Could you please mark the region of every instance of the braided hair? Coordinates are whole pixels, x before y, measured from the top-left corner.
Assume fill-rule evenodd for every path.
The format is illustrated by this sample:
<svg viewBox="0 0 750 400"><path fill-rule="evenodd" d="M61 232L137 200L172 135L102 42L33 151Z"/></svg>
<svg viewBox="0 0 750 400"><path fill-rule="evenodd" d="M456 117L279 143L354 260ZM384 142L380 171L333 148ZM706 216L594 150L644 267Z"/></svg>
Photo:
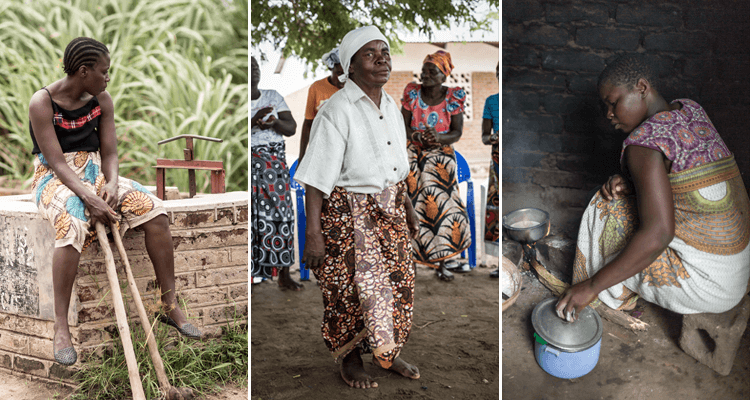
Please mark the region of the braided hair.
<svg viewBox="0 0 750 400"><path fill-rule="evenodd" d="M63 61L64 72L71 76L83 65L93 67L101 56L109 53L108 48L102 43L94 39L86 37L78 37L70 42L65 49Z"/></svg>
<svg viewBox="0 0 750 400"><path fill-rule="evenodd" d="M601 89L603 85L610 83L619 86L625 86L628 90L633 88L637 84L638 80L642 78L649 82L652 87L657 88L656 76L651 66L644 56L635 54L627 54L619 57L611 63L607 65L600 75L598 81L597 88Z"/></svg>

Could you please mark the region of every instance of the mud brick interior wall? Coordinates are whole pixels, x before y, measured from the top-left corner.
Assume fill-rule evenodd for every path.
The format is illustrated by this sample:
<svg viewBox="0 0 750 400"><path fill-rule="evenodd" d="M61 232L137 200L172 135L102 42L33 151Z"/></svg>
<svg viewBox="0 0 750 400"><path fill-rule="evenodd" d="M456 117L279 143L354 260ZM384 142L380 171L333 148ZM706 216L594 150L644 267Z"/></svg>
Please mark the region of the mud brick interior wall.
<svg viewBox="0 0 750 400"><path fill-rule="evenodd" d="M607 63L623 53L643 53L654 63L659 77L659 91L667 101L679 98L692 98L703 106L722 137L737 159L746 187L750 187L750 136L747 131L750 120L750 17L750 2L735 0L698 1L582 1L509 0L503 2L502 105L502 207L504 213L523 207L538 207L550 212L554 230L575 238L589 192L604 182L609 175L619 172L619 155L624 135L613 130L606 119L596 89L597 77Z"/></svg>
<svg viewBox="0 0 750 400"><path fill-rule="evenodd" d="M173 238L177 296L186 302L188 319L206 334L217 336L229 319L247 323L248 305L248 192L234 192L165 202ZM41 380L72 382L71 377L75 367L65 368L55 363L52 350L54 316L52 308L51 264L54 233L48 223L39 217L29 195L0 198L0 321L0 368ZM104 254L96 242L82 253L69 315L74 344L79 354L92 351L111 338L108 331L116 331L116 321L109 291ZM158 295L153 269L145 249L143 231L128 230L123 240L139 291L147 309L153 308ZM121 283L126 284L124 268L115 245L110 242ZM134 304L131 300L126 303L131 326L139 322ZM127 287L121 286L126 299L131 299Z"/></svg>

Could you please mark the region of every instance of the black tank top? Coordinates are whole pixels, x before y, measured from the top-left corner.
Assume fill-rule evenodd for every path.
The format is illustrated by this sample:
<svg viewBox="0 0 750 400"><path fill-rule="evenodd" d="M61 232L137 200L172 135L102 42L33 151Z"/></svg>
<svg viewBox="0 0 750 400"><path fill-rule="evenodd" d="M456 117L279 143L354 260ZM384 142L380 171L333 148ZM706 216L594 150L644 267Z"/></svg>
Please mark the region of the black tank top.
<svg viewBox="0 0 750 400"><path fill-rule="evenodd" d="M101 113L101 109L98 100L95 96L85 105L75 110L66 110L60 107L52 100L50 92L45 87L44 89L49 94L51 103L53 108L53 124L55 132L63 153L83 151L98 151L100 147L99 132L98 128ZM28 123L33 144L32 154L37 154L41 152L36 139L30 122Z"/></svg>

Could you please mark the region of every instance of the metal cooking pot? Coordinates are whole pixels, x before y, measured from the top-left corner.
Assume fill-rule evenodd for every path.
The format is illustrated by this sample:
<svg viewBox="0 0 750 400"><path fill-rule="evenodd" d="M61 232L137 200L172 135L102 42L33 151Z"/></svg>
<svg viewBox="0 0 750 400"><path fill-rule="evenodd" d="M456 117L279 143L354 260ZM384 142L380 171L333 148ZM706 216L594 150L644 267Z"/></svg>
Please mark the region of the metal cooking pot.
<svg viewBox="0 0 750 400"><path fill-rule="evenodd" d="M603 331L603 326L601 318L595 310L588 306L581 312L576 322L571 323L559 318L555 310L558 299L554 297L545 299L534 308L532 315L532 322L535 332L535 358L544 371L554 376L565 379L573 379L589 373L598 363Z"/></svg>
<svg viewBox="0 0 750 400"><path fill-rule="evenodd" d="M532 243L543 238L549 233L550 225L549 215L546 211L535 208L523 208L511 212L503 216L503 226L509 237L518 242L525 243Z"/></svg>

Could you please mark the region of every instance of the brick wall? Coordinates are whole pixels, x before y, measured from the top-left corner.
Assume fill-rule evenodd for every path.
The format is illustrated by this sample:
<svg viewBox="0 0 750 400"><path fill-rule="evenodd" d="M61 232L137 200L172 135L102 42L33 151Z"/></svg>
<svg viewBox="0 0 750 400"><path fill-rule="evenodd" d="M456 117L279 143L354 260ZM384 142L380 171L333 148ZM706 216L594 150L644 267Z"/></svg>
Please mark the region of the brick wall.
<svg viewBox="0 0 750 400"><path fill-rule="evenodd" d="M597 1L510 0L503 3L503 61L502 76L503 98L502 151L503 213L522 207L538 207L550 212L554 231L560 231L574 237L589 193L610 175L619 172L619 153L624 135L613 130L604 117L596 89L596 79L607 62L624 53L645 53L657 68L660 92L665 99L692 98L703 106L724 140L735 155L746 185L750 184L750 137L745 132L750 119L746 110L750 102L750 47L747 42L750 26L748 2L734 0L704 1L658 1L628 2L611 0Z"/></svg>
<svg viewBox="0 0 750 400"><path fill-rule="evenodd" d="M175 254L176 289L178 297L187 303L186 313L190 322L209 335L218 335L227 321L234 318L246 323L248 314L248 206L246 191L216 195L205 195L191 199L166 201ZM49 271L51 241L40 243L27 243L26 259L32 270L38 270L35 285L41 288L36 299L27 300L24 304L39 304L37 313L0 311L0 368L44 380L55 381L62 379L68 383L76 367L62 367L54 362L52 347L54 321L49 312L44 312L52 303L52 293L43 289L52 280ZM111 339L108 331L116 330L116 321L110 295L103 253L97 242L82 253L69 316L74 345L79 354L92 351L99 345ZM153 305L158 297L153 269L145 249L143 232L129 229L123 240L138 288L146 308ZM32 202L18 200L23 211L0 208L0 216L14 214L18 221L5 220L6 225L25 224L29 227L29 220L35 221L37 230L32 236L54 236L50 226L37 215ZM126 279L116 246L111 245L121 282L126 283ZM126 303L131 325L139 321L134 303L130 301ZM18 268L19 263L3 259L10 268ZM123 287L125 297L130 298L129 292ZM169 335L178 335L173 329Z"/></svg>

